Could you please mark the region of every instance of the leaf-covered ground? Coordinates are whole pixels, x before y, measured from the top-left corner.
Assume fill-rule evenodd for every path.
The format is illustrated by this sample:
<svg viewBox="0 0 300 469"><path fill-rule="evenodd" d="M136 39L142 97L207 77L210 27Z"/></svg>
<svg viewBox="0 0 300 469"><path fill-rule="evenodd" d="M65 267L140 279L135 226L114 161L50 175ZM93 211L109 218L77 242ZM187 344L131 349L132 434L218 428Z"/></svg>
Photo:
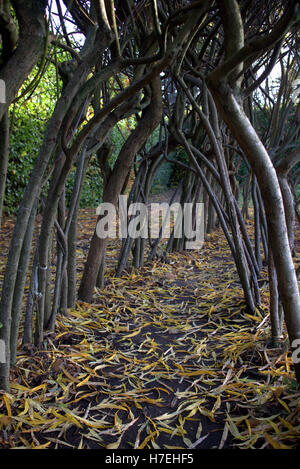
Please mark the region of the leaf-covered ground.
<svg viewBox="0 0 300 469"><path fill-rule="evenodd" d="M218 231L211 235L200 252L171 254L167 263L155 262L147 264L140 270L130 270L121 278L113 277L117 248L112 242L108 254L108 272L110 277L103 291L97 291L93 305L78 303L68 316L59 316L55 334L46 334L43 350L21 349L12 375L11 392L0 394L0 448L85 448L134 449L269 448L296 448L300 446L300 396L296 388L291 357L287 346L279 350L268 348L269 327L267 283L261 288L265 311L257 311L254 316L247 313L233 263L222 233ZM82 212L78 254L83 261L96 218L88 212ZM12 227L8 220L1 235L1 265L5 263L8 235Z"/></svg>

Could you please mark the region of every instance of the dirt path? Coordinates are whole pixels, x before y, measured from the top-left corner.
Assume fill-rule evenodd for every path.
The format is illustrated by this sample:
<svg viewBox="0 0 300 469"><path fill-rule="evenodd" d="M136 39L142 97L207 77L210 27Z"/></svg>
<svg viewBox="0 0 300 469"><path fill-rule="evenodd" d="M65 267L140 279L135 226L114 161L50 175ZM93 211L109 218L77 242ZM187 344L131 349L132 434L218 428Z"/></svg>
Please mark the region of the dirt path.
<svg viewBox="0 0 300 469"><path fill-rule="evenodd" d="M267 349L265 345L269 333L268 322L260 312L253 316L247 314L233 263L223 236L218 232L212 235L200 252L171 254L167 263L154 262L137 271L132 270L119 279L112 276L118 247L112 242L108 254L109 279L104 291L97 291L93 305L81 303L66 317L59 317L55 334L47 334L43 351L28 350L19 354L17 365L13 371L11 393L0 397L0 447L144 449L261 448L297 448L300 435L300 415L299 396L296 392L291 359L287 352ZM79 258L85 258L87 239L94 227L94 214L83 212L80 220L82 231L78 245ZM268 293L263 287L262 294L267 309Z"/></svg>

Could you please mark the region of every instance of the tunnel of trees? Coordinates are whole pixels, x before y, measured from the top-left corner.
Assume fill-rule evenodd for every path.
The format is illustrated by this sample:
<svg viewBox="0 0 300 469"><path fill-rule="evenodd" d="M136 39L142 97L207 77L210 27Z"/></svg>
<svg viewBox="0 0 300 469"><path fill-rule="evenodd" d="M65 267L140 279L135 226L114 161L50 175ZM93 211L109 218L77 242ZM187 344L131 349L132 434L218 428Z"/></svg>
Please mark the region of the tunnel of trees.
<svg viewBox="0 0 300 469"><path fill-rule="evenodd" d="M96 286L104 291L107 278L105 263L107 240L97 236L96 226L87 251L82 274L78 275L77 244L78 216L81 206L95 207L101 202L117 206L120 195L128 194L128 202L147 203L157 176L167 166L171 175L169 185L180 204L204 202L204 234L221 228L234 260L247 311L253 315L261 306L262 269L267 266L269 282L271 343L279 343L285 326L292 353L300 345L300 305L294 243L295 225L300 221L299 204L300 157L299 144L300 119L299 44L300 4L298 0L100 0L0 0L0 78L5 89L5 103L0 103L0 216L14 216L14 225L4 274L1 280L0 331L5 357L0 366L0 388L7 391L10 386L10 372L22 347L32 343L36 350L42 349L45 331L55 331L57 316L65 314L79 302L92 303ZM188 248L184 235L179 239L174 236L175 226L167 243L161 251L162 238L151 239L124 237L119 249L116 275L120 276L131 262L137 270L148 262ZM293 369L300 384L300 364L295 361ZM249 218L253 218L254 238L249 235Z"/></svg>

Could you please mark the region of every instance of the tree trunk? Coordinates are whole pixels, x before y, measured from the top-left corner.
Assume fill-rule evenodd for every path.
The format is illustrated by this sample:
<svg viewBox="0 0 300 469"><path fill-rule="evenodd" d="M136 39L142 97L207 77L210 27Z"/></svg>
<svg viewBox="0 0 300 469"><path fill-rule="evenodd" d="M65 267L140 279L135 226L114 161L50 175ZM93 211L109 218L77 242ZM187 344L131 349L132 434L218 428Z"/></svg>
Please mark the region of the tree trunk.
<svg viewBox="0 0 300 469"><path fill-rule="evenodd" d="M10 358L9 349L12 305L18 267L23 243L30 215L34 204L38 198L41 190L43 179L45 173L50 159L57 145L57 138L62 127L63 121L74 98L85 81L90 71L98 57L100 52L106 45L101 44L92 44L92 48L86 55L78 67L72 78L63 91L61 96L57 103L55 110L49 123L45 135L44 140L20 205L10 246L6 268L3 283L0 307L0 321L5 327L0 328L0 338L7 345L5 349L6 357L5 363L0 363L0 389L9 389L9 369Z"/></svg>
<svg viewBox="0 0 300 469"><path fill-rule="evenodd" d="M286 226L284 206L276 171L266 150L245 114L242 110L229 87L223 84L210 82L209 84L219 110L225 121L242 149L255 172L263 201L267 220L269 240L272 250L276 255L274 259L278 281L278 288L284 311L285 319L291 345L295 339L300 339L300 300L296 275L290 248L288 235ZM295 369L298 382L300 382L300 364L295 364Z"/></svg>
<svg viewBox="0 0 300 469"><path fill-rule="evenodd" d="M9 124L8 113L5 113L2 118L0 122L0 231L1 229L2 216L6 184L7 172L8 165L9 147Z"/></svg>
<svg viewBox="0 0 300 469"><path fill-rule="evenodd" d="M145 110L137 127L128 138L123 147L116 162L108 183L103 194L103 202L110 203L116 206L120 194L134 158L137 153L146 142L148 138L158 125L161 119L163 107L162 103L161 84L159 77L155 77L151 83L152 93L151 103ZM91 302L98 275L100 265L104 255L106 244L106 239L100 239L95 231L92 240L78 295L79 299L86 302Z"/></svg>
<svg viewBox="0 0 300 469"><path fill-rule="evenodd" d="M4 81L6 88L6 104L0 104L0 119L1 119L15 98L20 88L43 54L45 54L48 46L47 27L45 19L45 11L47 4L47 0L29 0L25 1L15 0L11 2L15 11L20 33L16 47L0 69L0 78Z"/></svg>

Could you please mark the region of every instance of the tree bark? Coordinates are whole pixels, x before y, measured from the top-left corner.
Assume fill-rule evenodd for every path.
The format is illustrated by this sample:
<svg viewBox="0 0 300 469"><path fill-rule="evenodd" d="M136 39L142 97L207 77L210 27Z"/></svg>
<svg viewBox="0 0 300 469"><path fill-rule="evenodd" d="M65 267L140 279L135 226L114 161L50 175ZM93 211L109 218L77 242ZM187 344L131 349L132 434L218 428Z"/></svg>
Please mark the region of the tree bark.
<svg viewBox="0 0 300 469"><path fill-rule="evenodd" d="M295 339L300 339L300 300L296 275L290 248L285 218L285 212L280 188L275 169L266 150L245 114L240 107L228 86L223 83L214 83L210 81L210 87L220 112L224 119L249 161L256 175L264 205L267 220L269 240L272 250L276 255L274 259L278 280L278 288L283 307L289 338L292 345ZM295 369L298 382L300 382L300 365L295 363Z"/></svg>
<svg viewBox="0 0 300 469"><path fill-rule="evenodd" d="M127 175L131 167L134 157L146 142L148 138L158 125L161 119L163 109L160 78L156 76L151 83L152 95L150 104L146 109L137 127L129 137L123 146L115 165L103 195L103 202L110 203L116 205ZM102 261L104 255L106 244L106 239L100 239L95 231L91 241L91 245L85 267L78 294L79 299L86 302L91 302L98 275L99 267Z"/></svg>

